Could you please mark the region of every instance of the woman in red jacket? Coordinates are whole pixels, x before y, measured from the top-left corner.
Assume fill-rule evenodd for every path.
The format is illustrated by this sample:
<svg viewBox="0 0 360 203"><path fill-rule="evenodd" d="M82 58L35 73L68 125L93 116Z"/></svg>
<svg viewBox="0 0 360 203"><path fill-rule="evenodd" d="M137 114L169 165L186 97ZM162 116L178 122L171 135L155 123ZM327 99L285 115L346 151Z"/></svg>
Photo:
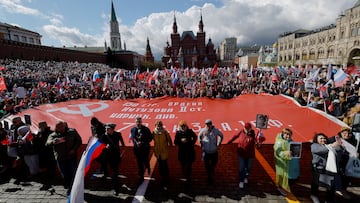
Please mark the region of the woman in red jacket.
<svg viewBox="0 0 360 203"><path fill-rule="evenodd" d="M231 138L228 142L228 144L232 143L235 139L239 138L239 141L237 146L239 165L239 175L240 179L239 188L242 189L244 188L244 184L248 183L248 176L249 176L253 161L255 157L255 146L257 146L258 142L257 140L255 136L255 132L252 128L251 124L249 123L245 123L245 125L243 129L238 133ZM264 140L263 139L259 142L263 142Z"/></svg>

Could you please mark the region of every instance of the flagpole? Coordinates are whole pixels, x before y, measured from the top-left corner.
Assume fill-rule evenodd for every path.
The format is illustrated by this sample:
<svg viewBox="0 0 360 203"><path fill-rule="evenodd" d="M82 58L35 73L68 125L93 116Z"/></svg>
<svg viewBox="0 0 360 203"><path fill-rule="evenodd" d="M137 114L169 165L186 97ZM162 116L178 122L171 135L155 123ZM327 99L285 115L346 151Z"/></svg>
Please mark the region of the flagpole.
<svg viewBox="0 0 360 203"><path fill-rule="evenodd" d="M307 106L309 104L312 92L309 92L308 95L307 102Z"/></svg>

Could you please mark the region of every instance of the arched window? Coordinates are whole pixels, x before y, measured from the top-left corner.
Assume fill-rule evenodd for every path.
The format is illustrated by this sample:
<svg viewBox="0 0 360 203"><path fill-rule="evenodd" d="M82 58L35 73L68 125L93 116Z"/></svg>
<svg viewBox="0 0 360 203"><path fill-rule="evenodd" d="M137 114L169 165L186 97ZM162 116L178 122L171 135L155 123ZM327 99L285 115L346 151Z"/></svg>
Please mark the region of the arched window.
<svg viewBox="0 0 360 203"><path fill-rule="evenodd" d="M315 50L313 49L310 50L309 58L310 60L314 60L315 58Z"/></svg>
<svg viewBox="0 0 360 203"><path fill-rule="evenodd" d="M305 50L302 52L302 60L307 60L308 56L307 58L307 54Z"/></svg>
<svg viewBox="0 0 360 203"><path fill-rule="evenodd" d="M351 31L351 36L354 37L357 35L357 29L356 28L352 28Z"/></svg>
<svg viewBox="0 0 360 203"><path fill-rule="evenodd" d="M325 58L325 51L323 47L320 47L318 51L318 58Z"/></svg>

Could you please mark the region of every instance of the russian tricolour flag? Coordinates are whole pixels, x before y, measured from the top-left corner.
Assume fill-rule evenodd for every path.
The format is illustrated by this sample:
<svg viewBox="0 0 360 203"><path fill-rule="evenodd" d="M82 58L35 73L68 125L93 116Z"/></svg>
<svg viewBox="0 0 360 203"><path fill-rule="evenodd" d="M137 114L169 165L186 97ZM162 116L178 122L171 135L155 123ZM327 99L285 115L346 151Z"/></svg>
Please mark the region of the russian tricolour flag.
<svg viewBox="0 0 360 203"><path fill-rule="evenodd" d="M346 82L347 81L349 80L348 75L341 69L343 68L339 68L334 76L334 79L335 87L339 87L343 86Z"/></svg>
<svg viewBox="0 0 360 203"><path fill-rule="evenodd" d="M83 203L84 201L84 178L89 170L92 162L95 159L100 155L102 151L105 147L105 144L99 142L97 138L95 137L91 137L88 144L86 149L83 153L78 166L74 180L70 195L69 194L68 202L71 203Z"/></svg>

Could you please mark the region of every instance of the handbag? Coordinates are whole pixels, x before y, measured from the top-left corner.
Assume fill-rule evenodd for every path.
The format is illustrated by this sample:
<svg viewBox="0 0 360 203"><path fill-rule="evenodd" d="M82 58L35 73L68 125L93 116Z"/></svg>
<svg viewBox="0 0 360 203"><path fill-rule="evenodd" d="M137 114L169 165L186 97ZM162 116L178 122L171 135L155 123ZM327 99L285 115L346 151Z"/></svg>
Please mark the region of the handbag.
<svg viewBox="0 0 360 203"><path fill-rule="evenodd" d="M360 162L359 158L352 156L350 156L348 161L346 165L345 171L345 175L351 177L360 178ZM359 140L357 138L356 153L358 150L359 144Z"/></svg>
<svg viewBox="0 0 360 203"><path fill-rule="evenodd" d="M360 160L356 157L350 156L345 169L345 175L351 177L360 178Z"/></svg>
<svg viewBox="0 0 360 203"><path fill-rule="evenodd" d="M327 147L329 151L328 152L327 160L325 169L327 170L325 171L332 173L336 173L338 172L337 167L335 150L331 147L327 145L325 146Z"/></svg>

